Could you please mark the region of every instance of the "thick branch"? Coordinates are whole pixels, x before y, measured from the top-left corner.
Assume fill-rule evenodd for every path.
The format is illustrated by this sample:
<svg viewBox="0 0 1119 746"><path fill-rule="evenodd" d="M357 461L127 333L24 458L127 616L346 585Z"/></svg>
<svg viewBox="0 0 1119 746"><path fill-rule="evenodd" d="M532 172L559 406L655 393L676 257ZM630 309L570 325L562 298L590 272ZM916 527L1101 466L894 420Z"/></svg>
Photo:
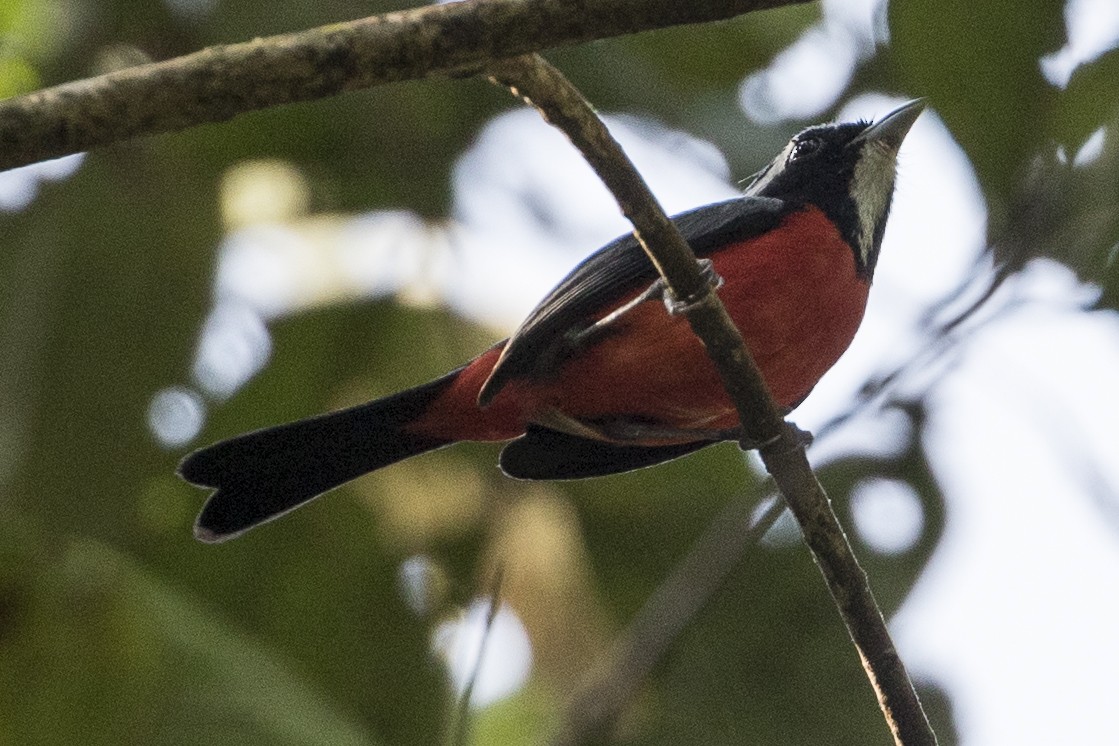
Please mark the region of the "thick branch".
<svg viewBox="0 0 1119 746"><path fill-rule="evenodd" d="M686 316L694 332L703 341L738 412L747 440L762 444L761 455L801 528L857 649L896 743L905 746L937 743L905 668L891 641L883 617L871 593L867 580L806 458L799 429L783 421L757 367L715 291L702 278L692 251L658 204L641 177L587 103L562 74L534 54L493 65L491 74L531 102L549 122L563 130L614 194L624 214L633 222L635 233L676 298L687 304Z"/></svg>
<svg viewBox="0 0 1119 746"><path fill-rule="evenodd" d="M676 25L716 21L759 10L808 0L706 0L702 2L655 0L475 0L426 7L237 44L213 47L186 56L76 81L0 102L0 170L72 153L138 136L179 130L200 124L227 120L238 114L277 105L326 97L340 92L425 76L474 73L491 61L528 52Z"/></svg>

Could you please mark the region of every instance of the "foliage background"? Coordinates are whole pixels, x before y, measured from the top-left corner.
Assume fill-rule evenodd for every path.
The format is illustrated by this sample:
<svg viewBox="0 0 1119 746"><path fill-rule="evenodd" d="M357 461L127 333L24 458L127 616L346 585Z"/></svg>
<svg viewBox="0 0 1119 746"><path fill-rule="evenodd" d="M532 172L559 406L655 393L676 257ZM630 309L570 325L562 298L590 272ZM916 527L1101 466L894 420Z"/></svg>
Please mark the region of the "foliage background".
<svg viewBox="0 0 1119 746"><path fill-rule="evenodd" d="M481 326L422 286L374 298L330 286L303 289L295 308L269 320L267 366L234 394L206 388L196 366L200 336L214 305L218 246L238 229L236 169L266 161L265 184L293 185L246 209L287 221L324 252L353 216L375 209L408 210L435 233L454 218L457 161L493 116L518 104L479 79L404 84L281 109L90 153L72 174L33 182L31 200L8 199L0 220L0 743L432 743L442 738L452 700L443 663L431 650L432 631L486 588L497 557L506 566L505 596L533 640L533 676L514 695L475 712L475 743L536 743L556 724L567 695L727 501L765 491L732 448L717 448L654 470L577 485L523 485L499 477L493 446L462 446L388 469L240 540L217 547L195 543L189 529L202 496L173 475L187 444L162 442L151 431L153 396L170 390L181 416L207 415L194 444L391 392L452 368L509 330ZM1097 159L1075 171L1054 154L1076 152L1092 131L1115 124L1119 58L1114 50L1080 68L1063 89L1045 80L1037 61L1064 43L1062 3L912 1L890 4L887 33L863 57L842 96L868 91L926 95L972 161L988 204L992 259L1008 277L1042 255L1066 265L1093 290L1081 313L1113 317L1119 295L1115 265L1116 143L1108 137ZM861 670L809 557L797 544L776 542L750 556L677 643L618 726L624 743L886 743L889 739ZM739 107L738 86L819 21L821 9L812 4L770 11L723 24L668 30L549 53L601 110L646 116L715 144L741 179L803 123L751 124ZM8 0L0 11L0 94L11 95L131 63L405 7L393 2ZM944 497L922 447L922 423L934 401L908 391L900 400L907 423L885 455L846 451L830 457L823 476L843 517L851 490L870 474L910 483L925 515L920 540L892 555L859 546L886 613L897 610L932 555L946 520ZM430 559L429 606L417 614L401 591L400 563L419 554ZM928 678L921 687L943 744L958 741L952 693Z"/></svg>

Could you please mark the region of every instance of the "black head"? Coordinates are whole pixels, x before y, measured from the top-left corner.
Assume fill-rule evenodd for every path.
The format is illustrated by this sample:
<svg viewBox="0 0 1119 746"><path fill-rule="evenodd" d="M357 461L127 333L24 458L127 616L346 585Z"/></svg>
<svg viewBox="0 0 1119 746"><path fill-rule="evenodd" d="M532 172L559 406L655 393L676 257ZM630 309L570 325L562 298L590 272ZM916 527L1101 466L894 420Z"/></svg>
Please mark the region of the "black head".
<svg viewBox="0 0 1119 746"><path fill-rule="evenodd" d="M864 121L811 127L797 134L771 163L755 177L746 190L746 194L778 198L797 206L811 204L823 210L835 223L854 251L857 271L869 280L873 275L892 199L896 170L896 156L903 140L924 107L923 101L917 100L903 105L874 125Z"/></svg>

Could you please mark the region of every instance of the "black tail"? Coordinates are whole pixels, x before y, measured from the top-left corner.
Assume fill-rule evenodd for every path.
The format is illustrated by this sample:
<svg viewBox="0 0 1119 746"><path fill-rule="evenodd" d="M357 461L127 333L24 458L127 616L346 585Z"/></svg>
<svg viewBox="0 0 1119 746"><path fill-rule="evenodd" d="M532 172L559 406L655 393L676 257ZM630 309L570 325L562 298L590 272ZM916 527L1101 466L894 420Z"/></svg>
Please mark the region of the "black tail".
<svg viewBox="0 0 1119 746"><path fill-rule="evenodd" d="M459 374L458 370L433 382L381 399L351 408L237 436L196 451L185 458L178 469L181 476L195 485L217 488L202 509L195 526L196 538L211 543L230 539L259 524L279 516L356 477L408 457L448 444L449 440L409 433L401 428L419 417Z"/></svg>

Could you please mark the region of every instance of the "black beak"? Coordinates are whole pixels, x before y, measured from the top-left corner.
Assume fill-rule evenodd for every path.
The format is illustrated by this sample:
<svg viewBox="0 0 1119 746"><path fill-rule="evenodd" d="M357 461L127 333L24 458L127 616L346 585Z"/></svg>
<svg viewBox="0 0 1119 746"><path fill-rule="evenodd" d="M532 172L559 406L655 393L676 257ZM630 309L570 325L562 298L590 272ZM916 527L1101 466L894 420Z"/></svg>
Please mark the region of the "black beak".
<svg viewBox="0 0 1119 746"><path fill-rule="evenodd" d="M905 137L924 109L925 105L925 99L916 99L904 104L887 115L878 122L869 126L849 144L853 145L871 141L880 142L895 151L899 149Z"/></svg>

